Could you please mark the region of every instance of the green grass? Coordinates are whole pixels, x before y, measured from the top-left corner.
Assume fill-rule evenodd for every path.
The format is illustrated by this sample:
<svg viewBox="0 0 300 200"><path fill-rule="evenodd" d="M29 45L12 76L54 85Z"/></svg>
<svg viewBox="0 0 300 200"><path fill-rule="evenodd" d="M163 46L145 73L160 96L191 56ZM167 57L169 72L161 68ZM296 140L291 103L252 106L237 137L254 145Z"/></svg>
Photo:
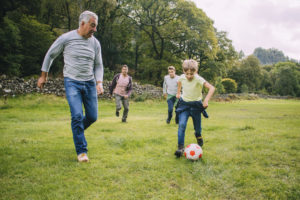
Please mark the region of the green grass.
<svg viewBox="0 0 300 200"><path fill-rule="evenodd" d="M208 111L210 118L202 121L204 141L203 149L204 153L203 157L200 161L192 162L184 158L176 159L173 154L177 146L177 127L173 121L168 126L165 122L167 105L165 101L130 102L130 109L128 123L121 123L121 119L114 116L114 102L99 100L99 120L85 132L88 144L90 163L77 163L70 125L70 114L68 105L65 99L60 97L36 95L29 95L20 97L7 99L6 105L0 98L0 199L124 199L252 199L300 199L300 101L294 100L270 100L238 101L230 103L221 103L211 102ZM186 144L195 143L191 118L186 133Z"/></svg>

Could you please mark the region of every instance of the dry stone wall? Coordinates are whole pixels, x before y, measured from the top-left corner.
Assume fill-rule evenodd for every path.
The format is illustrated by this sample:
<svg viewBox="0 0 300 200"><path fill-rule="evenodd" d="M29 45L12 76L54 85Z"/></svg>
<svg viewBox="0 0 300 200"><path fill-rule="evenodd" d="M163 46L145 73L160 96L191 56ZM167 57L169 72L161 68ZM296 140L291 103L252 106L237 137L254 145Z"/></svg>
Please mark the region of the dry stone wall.
<svg viewBox="0 0 300 200"><path fill-rule="evenodd" d="M43 90L40 90L37 86L37 78L31 78L26 80L22 78L14 77L8 77L5 75L0 75L0 96L10 96L34 93L53 94L59 96L64 96L65 94L64 83L63 78L49 78ZM138 82L133 82L133 96L145 95L149 98L162 98L162 88L151 85L143 85L136 83ZM111 82L109 81L104 81L103 85L104 89L104 95L101 95L100 98L109 98L109 91L108 87Z"/></svg>
<svg viewBox="0 0 300 200"><path fill-rule="evenodd" d="M0 75L0 97L3 96L5 97L25 94L34 93L53 94L59 96L65 96L64 82L62 78L49 78L48 82L45 85L44 89L40 90L37 86L37 78L26 79L15 77L8 77L5 75ZM143 99L147 99L151 98L154 99L158 99L162 98L162 88L147 84L145 85L138 84L137 82L133 82L133 94L132 96L136 98L143 95ZM257 94L216 94L212 97L214 101L225 101L246 100L244 99L250 100L254 100L260 98L287 99L293 97L285 96L276 96ZM110 98L108 86L112 82L108 81L104 81L103 85L104 89L104 95L99 96L99 98Z"/></svg>

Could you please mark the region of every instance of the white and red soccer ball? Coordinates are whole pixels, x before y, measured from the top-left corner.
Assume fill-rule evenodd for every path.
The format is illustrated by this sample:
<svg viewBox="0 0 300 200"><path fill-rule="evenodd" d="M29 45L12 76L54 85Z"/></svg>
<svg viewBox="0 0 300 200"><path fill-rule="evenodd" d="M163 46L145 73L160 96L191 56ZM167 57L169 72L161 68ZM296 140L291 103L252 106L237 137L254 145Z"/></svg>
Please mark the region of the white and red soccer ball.
<svg viewBox="0 0 300 200"><path fill-rule="evenodd" d="M187 159L192 160L197 160L201 158L203 154L202 148L197 144L191 144L187 146L184 151L184 155Z"/></svg>

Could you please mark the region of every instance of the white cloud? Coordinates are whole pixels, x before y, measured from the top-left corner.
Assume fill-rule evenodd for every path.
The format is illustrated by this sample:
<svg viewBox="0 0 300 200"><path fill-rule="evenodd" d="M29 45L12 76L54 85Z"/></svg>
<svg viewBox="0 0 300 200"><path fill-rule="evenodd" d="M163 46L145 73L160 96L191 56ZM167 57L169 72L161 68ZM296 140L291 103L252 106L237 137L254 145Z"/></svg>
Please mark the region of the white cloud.
<svg viewBox="0 0 300 200"><path fill-rule="evenodd" d="M215 22L214 25L217 29L228 32L228 38L232 40L237 51L242 50L244 51L246 55L253 53L254 49L258 47L267 48L275 48L282 51L285 55L295 59L300 60L300 0L220 0L193 0L199 8L200 8Z"/></svg>

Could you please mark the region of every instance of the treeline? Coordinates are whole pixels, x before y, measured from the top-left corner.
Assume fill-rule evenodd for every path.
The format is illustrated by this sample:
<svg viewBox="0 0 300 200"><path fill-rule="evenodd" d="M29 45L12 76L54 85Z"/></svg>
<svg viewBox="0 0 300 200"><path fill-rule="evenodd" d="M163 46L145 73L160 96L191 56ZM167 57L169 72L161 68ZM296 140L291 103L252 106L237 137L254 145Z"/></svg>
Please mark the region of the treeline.
<svg viewBox="0 0 300 200"><path fill-rule="evenodd" d="M260 47L259 47L254 50L253 55L254 55L260 60L261 64L266 65L275 64L279 62L284 62L288 61L295 62L300 62L292 58L290 58L287 56L285 56L283 52L274 48L266 49L264 49Z"/></svg>
<svg viewBox="0 0 300 200"><path fill-rule="evenodd" d="M253 55L251 55L235 63L232 68L228 71L227 78L219 80L217 83L217 89L219 93L226 92L233 92L246 93L251 92L264 94L268 94L290 96L295 96L300 97L300 64L293 62L281 62L271 65L261 65L259 59Z"/></svg>
<svg viewBox="0 0 300 200"><path fill-rule="evenodd" d="M199 62L199 73L218 88L219 93L232 91L239 92L262 92L278 94L299 96L299 64L291 62L268 66L261 66L258 60L253 57L243 58L235 51L231 40L227 38L227 33L216 29L213 25L213 21L200 9L196 7L194 3L187 0L82 0L78 1L72 0L2 0L0 4L0 74L25 77L40 74L41 65L46 52L54 40L64 32L78 28L78 17L83 10L91 10L99 16L98 23L98 30L94 35L101 42L103 58L105 69L105 79L111 79L114 73L119 70L119 66L126 63L130 69L130 73L135 79L143 83L148 83L161 86L164 76L167 72L167 66L174 65L180 74L182 60L192 58ZM294 73L296 85L289 93L283 92L278 88L283 84L281 75L288 72L283 72L285 68ZM63 61L61 55L53 64L50 72L54 76L62 75Z"/></svg>

